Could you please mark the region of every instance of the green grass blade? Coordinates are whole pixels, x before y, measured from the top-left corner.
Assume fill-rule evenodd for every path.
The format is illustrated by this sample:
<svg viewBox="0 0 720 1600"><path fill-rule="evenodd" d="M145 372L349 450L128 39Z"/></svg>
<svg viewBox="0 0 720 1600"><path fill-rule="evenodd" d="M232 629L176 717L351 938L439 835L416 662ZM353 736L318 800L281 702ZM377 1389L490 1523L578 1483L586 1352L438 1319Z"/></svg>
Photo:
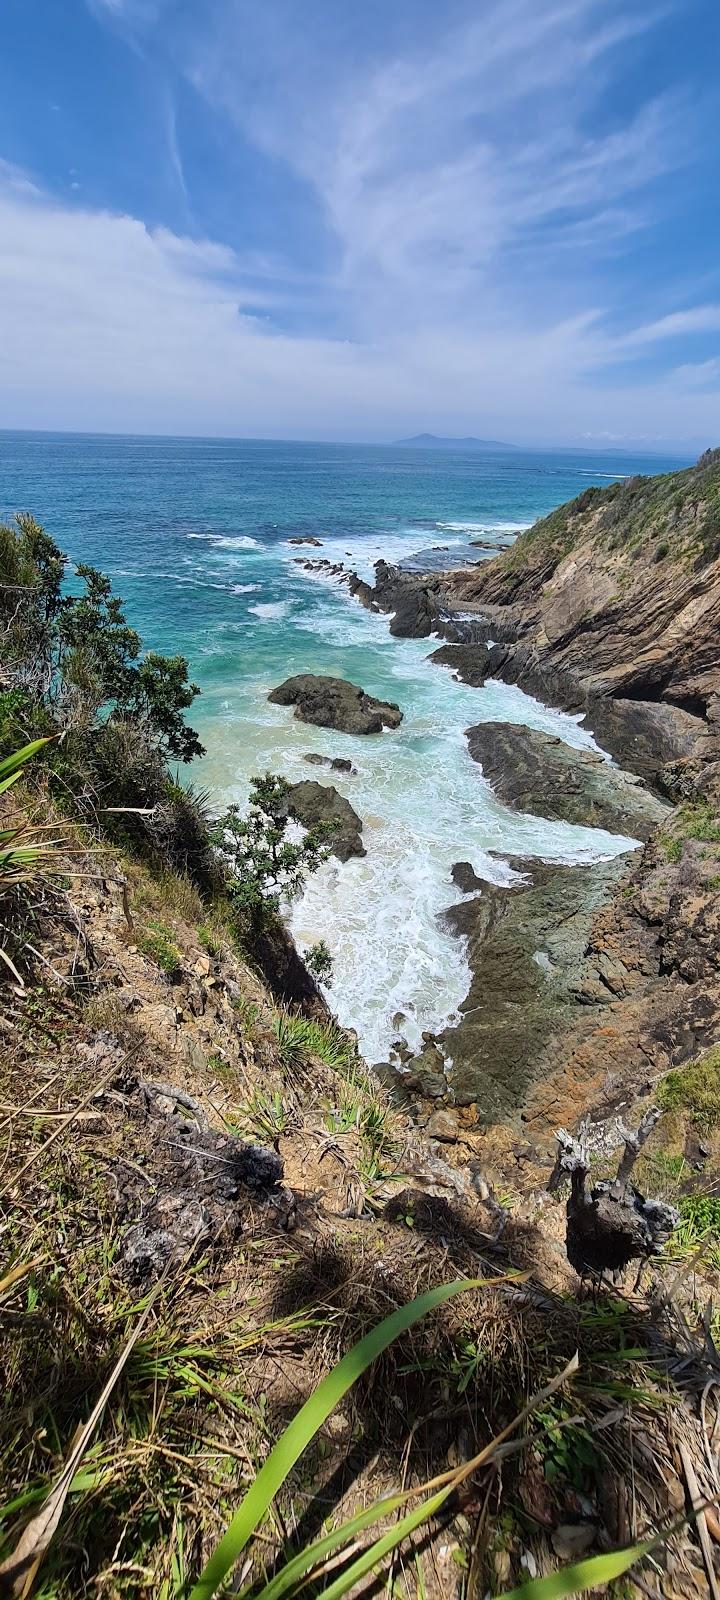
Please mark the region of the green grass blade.
<svg viewBox="0 0 720 1600"><path fill-rule="evenodd" d="M629 1568L651 1551L659 1543L656 1539L645 1543L632 1546L620 1551L588 1558L558 1572L543 1578L531 1580L500 1596L497 1600L561 1600L607 1584L627 1572ZM322 1600L329 1600L327 1593Z"/></svg>
<svg viewBox="0 0 720 1600"><path fill-rule="evenodd" d="M372 1362L402 1333L453 1296L478 1286L483 1280L464 1280L441 1286L419 1297L390 1315L353 1348L326 1377L288 1426L255 1479L190 1594L189 1600L209 1600L235 1563L250 1537L266 1513L275 1495L300 1455L347 1391Z"/></svg>
<svg viewBox="0 0 720 1600"><path fill-rule="evenodd" d="M322 1591L322 1600L339 1600L364 1576L376 1570L384 1559L389 1554L410 1534L436 1513L454 1492L457 1484L453 1481L414 1509L398 1522L384 1535L365 1551L332 1583Z"/></svg>
<svg viewBox="0 0 720 1600"><path fill-rule="evenodd" d="M52 740L49 736L33 741L17 751L0 761L0 794L8 785L7 780L19 774L21 770L28 761Z"/></svg>
<svg viewBox="0 0 720 1600"><path fill-rule="evenodd" d="M499 1597L499 1600L560 1600L606 1584L621 1576L636 1562L650 1552L658 1541L633 1546L621 1551L589 1558L544 1578L532 1580ZM450 1484L410 1513L370 1547L322 1592L322 1600L341 1600L361 1578L375 1572L386 1557L407 1537L438 1511L453 1492L456 1485Z"/></svg>
<svg viewBox="0 0 720 1600"><path fill-rule="evenodd" d="M391 1515L408 1501L409 1490L373 1502L369 1508L343 1523L310 1545L305 1547L294 1557L259 1592L255 1600L279 1600L322 1560L343 1544L348 1544L361 1532L386 1516Z"/></svg>
<svg viewBox="0 0 720 1600"><path fill-rule="evenodd" d="M4 794L10 787L14 783L22 776L22 770L20 769L1 779L0 782L0 795Z"/></svg>

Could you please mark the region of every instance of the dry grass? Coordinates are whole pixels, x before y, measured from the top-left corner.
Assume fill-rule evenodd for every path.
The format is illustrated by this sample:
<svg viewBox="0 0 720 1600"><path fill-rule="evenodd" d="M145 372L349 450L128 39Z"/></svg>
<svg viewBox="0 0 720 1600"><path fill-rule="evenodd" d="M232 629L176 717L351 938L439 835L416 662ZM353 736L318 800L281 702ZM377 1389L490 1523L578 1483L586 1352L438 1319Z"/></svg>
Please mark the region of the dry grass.
<svg viewBox="0 0 720 1600"><path fill-rule="evenodd" d="M690 1449L703 1494L717 1493L710 1462L715 1389L706 1394L707 1435L703 1435L699 1397L720 1375L700 1340L666 1307L612 1292L578 1304L569 1274L565 1294L543 1280L547 1224L509 1223L494 1253L475 1213L402 1185L402 1159L417 1138L352 1051L288 1025L233 957L231 992L222 989L225 956L213 956L215 979L201 1020L219 1053L191 1070L146 1032L142 1008L128 1015L117 982L146 983L149 1002L161 992L161 979L129 953L120 907L113 922L92 924L99 951L95 993L82 1003L62 986L39 988L13 1003L2 1069L0 1127L0 1383L7 1397L0 1437L0 1556L13 1544L57 1475L78 1424L85 1419L148 1296L148 1281L134 1278L124 1254L127 1229L172 1179L174 1132L149 1119L139 1079L181 1081L219 1127L236 1127L280 1151L295 1205L273 1210L250 1196L238 1218L175 1261L74 1484L35 1591L41 1600L125 1595L158 1600L182 1595L283 1426L334 1362L393 1308L458 1274L499 1276L531 1269L530 1279L474 1290L405 1335L358 1384L297 1466L268 1523L251 1544L248 1580L270 1572L280 1550L310 1537L378 1494L422 1482L484 1446L579 1348L580 1377L527 1428L522 1448L468 1485L439 1525L403 1553L394 1569L394 1595L416 1600L494 1594L522 1579L521 1555L530 1549L541 1571L556 1567L552 1532L566 1522L590 1523L599 1549L674 1521L686 1498L678 1444ZM674 1595L704 1593L697 1536L687 1530L672 1545ZM188 968L199 949L180 920L173 925ZM160 915L155 886L144 885L143 913ZM660 1576L648 1566L644 1592L659 1595ZM187 1006L184 978L175 994Z"/></svg>
<svg viewBox="0 0 720 1600"><path fill-rule="evenodd" d="M579 1495L614 1541L668 1521L682 1498L674 1446L680 1429L700 1458L699 1433L675 1383L704 1382L702 1362L679 1372L686 1358L645 1304L611 1296L581 1305L520 1282L472 1292L405 1336L356 1388L298 1466L269 1525L251 1547L254 1574L268 1574L279 1549L315 1534L326 1517L341 1518L374 1493L421 1481L480 1448L579 1347L580 1376L572 1392L559 1396L533 1424L523 1452L467 1490L435 1537L398 1565L400 1593L460 1593L472 1546L485 1589L492 1593L502 1571L522 1576L518 1556L529 1547L551 1562L551 1528L576 1513ZM335 1361L393 1307L462 1270L504 1272L508 1262L483 1255L467 1225L451 1237L446 1213L430 1205L414 1224L302 1215L294 1234L268 1227L260 1214L232 1251L213 1246L179 1264L162 1292L147 1331L134 1352L70 1494L63 1523L42 1570L41 1600L92 1595L180 1596L186 1573L196 1573L256 1468L298 1405ZM87 1413L147 1296L128 1280L113 1193L124 1166L138 1168L140 1184L153 1180L153 1146L135 1109L129 1119L112 1084L52 1147L42 1150L56 1125L51 1113L69 1113L97 1088L91 1070L53 1080L47 1066L47 1086L38 1081L37 1117L12 1119L12 1162L36 1157L20 1188L6 1196L2 1269L36 1263L4 1293L3 1391L12 1396L3 1420L0 1528L9 1548L57 1472L76 1427ZM27 1085L27 1057L3 1086L4 1102L19 1106ZM527 1241L519 1228L508 1247L519 1267ZM487 1497L493 1516L477 1543L479 1515ZM692 1552L684 1535L677 1548L684 1563ZM307 1124L293 1134L298 1146L308 1139Z"/></svg>

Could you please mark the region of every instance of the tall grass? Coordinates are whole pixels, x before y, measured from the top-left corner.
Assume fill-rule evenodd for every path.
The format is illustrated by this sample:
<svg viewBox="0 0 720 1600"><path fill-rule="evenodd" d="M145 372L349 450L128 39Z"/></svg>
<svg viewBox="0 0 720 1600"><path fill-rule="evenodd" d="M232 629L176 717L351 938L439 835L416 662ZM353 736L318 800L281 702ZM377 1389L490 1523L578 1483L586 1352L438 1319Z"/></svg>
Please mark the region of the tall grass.
<svg viewBox="0 0 720 1600"><path fill-rule="evenodd" d="M273 1021L273 1030L277 1039L280 1058L284 1066L290 1066L316 1056L332 1069L340 1070L351 1065L357 1053L349 1036L333 1021L319 1022L285 1011L278 1011Z"/></svg>

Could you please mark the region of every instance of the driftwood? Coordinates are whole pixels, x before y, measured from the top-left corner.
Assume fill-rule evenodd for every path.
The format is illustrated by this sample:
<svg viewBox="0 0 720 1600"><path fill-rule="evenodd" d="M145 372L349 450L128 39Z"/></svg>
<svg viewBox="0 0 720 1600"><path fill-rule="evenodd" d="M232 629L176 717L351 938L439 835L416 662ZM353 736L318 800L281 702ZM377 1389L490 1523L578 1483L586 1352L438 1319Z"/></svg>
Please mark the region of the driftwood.
<svg viewBox="0 0 720 1600"><path fill-rule="evenodd" d="M555 1191L566 1176L570 1178L571 1190L567 1205L566 1249L569 1262L581 1276L621 1273L633 1259L643 1261L660 1253L680 1219L677 1209L662 1201L645 1198L629 1180L641 1149L663 1113L652 1107L634 1133L621 1127L624 1148L615 1180L590 1184L590 1152L584 1129L576 1139L564 1129L557 1130L558 1156L547 1189Z"/></svg>

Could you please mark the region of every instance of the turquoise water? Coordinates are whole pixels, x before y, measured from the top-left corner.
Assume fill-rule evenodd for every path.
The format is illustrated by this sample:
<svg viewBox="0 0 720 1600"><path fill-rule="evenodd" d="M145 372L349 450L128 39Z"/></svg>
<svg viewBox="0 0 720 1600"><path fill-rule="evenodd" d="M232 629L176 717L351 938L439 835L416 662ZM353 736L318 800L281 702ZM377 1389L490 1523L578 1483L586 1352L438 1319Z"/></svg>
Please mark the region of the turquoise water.
<svg viewBox="0 0 720 1600"><path fill-rule="evenodd" d="M203 693L192 714L208 752L193 774L223 799L244 797L250 775L269 767L292 778L324 775L302 761L306 751L353 756L357 777L332 776L364 820L365 860L324 865L291 916L301 946L323 935L333 951L336 975L329 996L343 1022L356 1028L369 1060L385 1059L399 1033L415 1046L423 1029L441 1027L468 992L469 974L462 944L444 928L439 914L458 897L449 877L453 862L468 858L489 881L508 881L510 872L486 853L498 849L562 860L591 860L629 846L625 839L510 813L497 803L466 751L463 730L473 722L502 718L553 730L579 745L593 742L577 721L541 706L513 688L492 683L479 690L455 683L449 672L427 660L436 642L392 639L386 621L359 608L337 584L305 574L295 557L321 553L369 575L377 557L442 563L484 558L473 537L504 545L518 529L589 485L638 471L659 472L682 462L519 452L494 456L389 448L284 443L0 434L0 515L29 508L74 560L91 561L110 574L147 646L185 654ZM334 673L399 703L405 715L399 731L361 740L296 723L290 710L267 704L268 690L297 671ZM323 540L322 552L296 550L287 539L308 534Z"/></svg>

